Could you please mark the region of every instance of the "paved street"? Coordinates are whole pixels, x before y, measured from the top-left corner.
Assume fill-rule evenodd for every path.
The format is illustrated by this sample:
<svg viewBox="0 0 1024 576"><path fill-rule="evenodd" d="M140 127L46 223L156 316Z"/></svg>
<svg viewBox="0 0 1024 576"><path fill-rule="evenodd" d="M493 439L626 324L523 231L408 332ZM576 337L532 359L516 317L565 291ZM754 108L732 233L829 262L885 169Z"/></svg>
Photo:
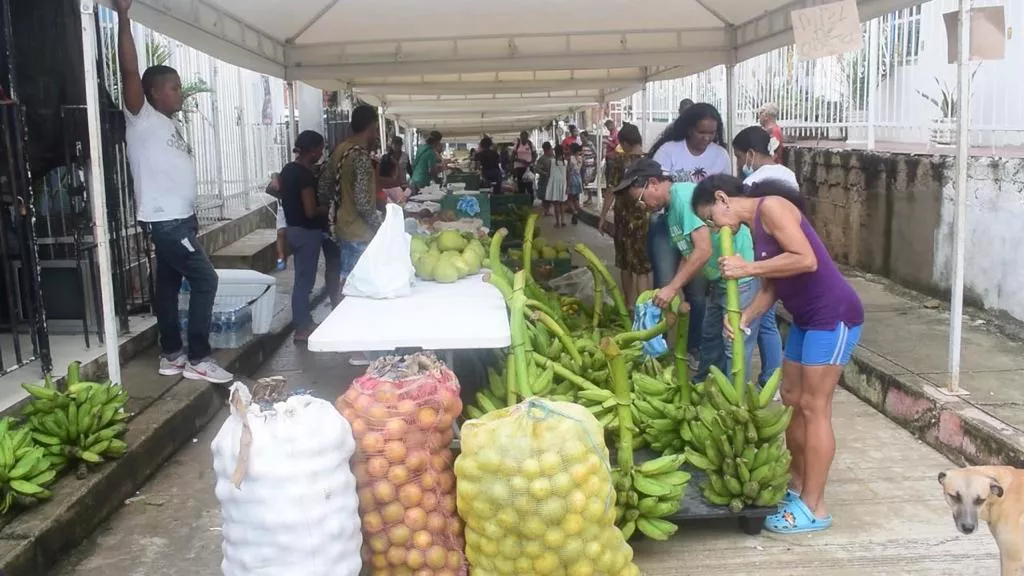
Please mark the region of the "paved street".
<svg viewBox="0 0 1024 576"><path fill-rule="evenodd" d="M637 564L650 576L759 574L785 576L820 574L869 574L988 575L998 573L997 550L986 528L969 537L957 534L935 478L938 472L951 466L949 461L846 392L841 390L836 397L835 416L839 450L828 494L835 519L834 529L824 533L783 538L766 533L755 537L743 535L733 523L687 526L668 543L642 542L635 543ZM56 576L213 576L220 573L220 512L213 490L210 443L219 428L223 415L203 432L193 444L178 454L118 513L51 573ZM261 375L285 375L293 386L333 400L358 372L339 355L322 355L299 351L289 343L262 368ZM596 248L603 258L610 260L610 241L584 225L564 231Z"/></svg>

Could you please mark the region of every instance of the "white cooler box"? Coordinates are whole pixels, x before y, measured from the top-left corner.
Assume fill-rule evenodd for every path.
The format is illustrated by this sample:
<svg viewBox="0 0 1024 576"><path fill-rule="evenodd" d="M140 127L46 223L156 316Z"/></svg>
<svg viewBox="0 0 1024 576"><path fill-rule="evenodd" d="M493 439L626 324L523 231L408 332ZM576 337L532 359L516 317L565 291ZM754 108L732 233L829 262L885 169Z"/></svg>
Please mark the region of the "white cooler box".
<svg viewBox="0 0 1024 576"><path fill-rule="evenodd" d="M265 334L269 332L274 312L276 293L276 278L253 270L241 269L218 269L219 282L214 305L215 309L224 309L250 305L252 317L252 330L254 334ZM179 308L187 308L189 303L189 292L183 292L179 298Z"/></svg>

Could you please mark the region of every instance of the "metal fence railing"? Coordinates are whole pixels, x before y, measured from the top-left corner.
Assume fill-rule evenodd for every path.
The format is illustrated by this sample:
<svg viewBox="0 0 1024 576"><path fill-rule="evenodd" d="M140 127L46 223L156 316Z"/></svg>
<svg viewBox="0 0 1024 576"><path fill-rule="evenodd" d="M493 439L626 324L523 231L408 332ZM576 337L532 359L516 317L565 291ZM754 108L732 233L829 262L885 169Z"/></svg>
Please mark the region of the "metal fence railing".
<svg viewBox="0 0 1024 576"><path fill-rule="evenodd" d="M0 306L0 374L5 374L39 357L44 373L53 367L40 285L40 272L33 227L34 201L24 137L23 110L16 101L0 102L0 292L3 296Z"/></svg>
<svg viewBox="0 0 1024 576"><path fill-rule="evenodd" d="M936 0L890 13L863 24L863 48L857 52L809 61L801 60L791 45L748 60L736 65L736 120L738 127L755 123L757 110L768 101L777 104L780 110L779 122L789 140L831 140L866 144L870 127L877 142L925 144L934 136L933 127L949 115L933 102L956 93L956 66L948 63L944 14L957 10L957 0ZM1024 68L1024 53L1012 39L1008 39L1004 60L974 63L970 140L973 146L1009 147L1024 146L1024 78L1018 72ZM681 79L649 83L647 107L642 106L640 92L618 104L624 115L646 109L648 122L657 126L675 118L680 100L684 98L711 103L726 113L726 68L721 66ZM1007 28L1024 27L1024 3L1007 1L1003 4Z"/></svg>

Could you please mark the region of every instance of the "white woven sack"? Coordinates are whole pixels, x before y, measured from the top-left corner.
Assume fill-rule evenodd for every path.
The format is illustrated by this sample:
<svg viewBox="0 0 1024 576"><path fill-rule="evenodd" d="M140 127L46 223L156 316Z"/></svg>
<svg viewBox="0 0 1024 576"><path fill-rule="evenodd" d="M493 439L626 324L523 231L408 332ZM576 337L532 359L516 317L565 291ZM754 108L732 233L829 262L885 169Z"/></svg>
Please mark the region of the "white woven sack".
<svg viewBox="0 0 1024 576"><path fill-rule="evenodd" d="M237 382L231 387L231 413L212 443L217 498L220 502L223 522L222 571L225 576L357 576L361 568L361 535L355 479L349 464L355 447L350 425L329 402L306 395L293 396L266 411L251 403L251 394L244 384Z"/></svg>

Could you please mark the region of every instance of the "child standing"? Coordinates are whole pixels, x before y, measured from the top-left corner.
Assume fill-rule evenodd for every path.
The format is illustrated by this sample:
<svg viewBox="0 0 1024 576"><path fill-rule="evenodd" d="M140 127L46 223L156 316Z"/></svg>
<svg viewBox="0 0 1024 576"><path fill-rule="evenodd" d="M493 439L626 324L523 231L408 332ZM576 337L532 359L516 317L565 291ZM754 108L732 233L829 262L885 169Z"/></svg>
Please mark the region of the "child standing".
<svg viewBox="0 0 1024 576"><path fill-rule="evenodd" d="M280 195L280 182L279 173L272 173L270 181L265 190L266 193L278 200L276 215L276 229L277 233L276 246L277 257L276 266L276 271L281 271L286 270L287 266L286 244L285 231L287 226Z"/></svg>
<svg viewBox="0 0 1024 576"><path fill-rule="evenodd" d="M583 191L582 168L583 168L582 147L579 143L574 143L570 145L570 156L568 160L567 177L567 193L568 197L567 208L571 211L572 217L571 221L573 225L578 225L579 199Z"/></svg>
<svg viewBox="0 0 1024 576"><path fill-rule="evenodd" d="M567 181L568 171L563 151L561 147L554 148L554 157L551 162L545 198L554 208L555 224L556 227L564 227L563 207L567 199Z"/></svg>
<svg viewBox="0 0 1024 576"><path fill-rule="evenodd" d="M400 185L398 185L399 180L398 163L389 156L383 159L380 164L379 173L380 177L378 183L381 189L378 193L378 202L379 204L382 200L384 204L395 204L404 205L409 196L408 192Z"/></svg>

